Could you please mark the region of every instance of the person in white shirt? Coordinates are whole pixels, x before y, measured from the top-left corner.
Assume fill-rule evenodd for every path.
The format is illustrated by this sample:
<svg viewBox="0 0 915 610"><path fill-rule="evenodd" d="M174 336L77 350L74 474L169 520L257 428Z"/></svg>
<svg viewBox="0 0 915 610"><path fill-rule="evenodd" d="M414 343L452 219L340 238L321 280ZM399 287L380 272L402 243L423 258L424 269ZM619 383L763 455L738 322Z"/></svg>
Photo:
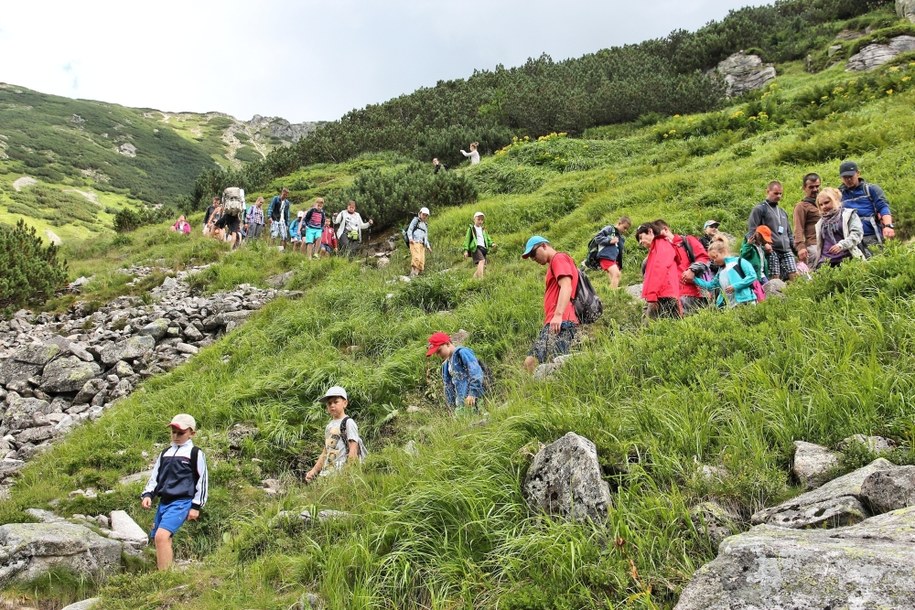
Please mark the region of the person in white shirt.
<svg viewBox="0 0 915 610"><path fill-rule="evenodd" d="M358 248L362 240L362 231L374 224L372 219L369 219L367 223L362 220L361 215L356 212L356 202L350 199L346 209L338 213L334 219L334 224L338 225L336 234L339 242L339 246L347 256L352 255Z"/></svg>
<svg viewBox="0 0 915 610"><path fill-rule="evenodd" d="M480 160L480 155L477 149L478 147L478 142L474 142L470 144L470 152L467 152L462 149L460 151L465 157L470 159L471 165L479 164Z"/></svg>

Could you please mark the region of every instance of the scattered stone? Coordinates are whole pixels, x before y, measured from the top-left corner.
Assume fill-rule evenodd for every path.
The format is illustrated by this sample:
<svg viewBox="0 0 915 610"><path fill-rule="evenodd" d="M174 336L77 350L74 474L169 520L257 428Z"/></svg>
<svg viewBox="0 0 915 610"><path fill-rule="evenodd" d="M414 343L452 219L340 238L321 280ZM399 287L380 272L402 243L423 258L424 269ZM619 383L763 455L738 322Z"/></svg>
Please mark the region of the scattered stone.
<svg viewBox="0 0 915 610"><path fill-rule="evenodd" d="M861 494L862 498L873 514L880 514L907 507L915 506L915 466L909 465L888 470L875 472L865 479L861 486Z"/></svg>
<svg viewBox="0 0 915 610"><path fill-rule="evenodd" d="M195 346L185 343L178 343L175 347L178 352L187 354L192 355L199 353L199 349Z"/></svg>
<svg viewBox="0 0 915 610"><path fill-rule="evenodd" d="M35 365L44 366L62 351L60 346L54 343L43 344L41 343L34 343L18 350L12 357L21 362Z"/></svg>
<svg viewBox="0 0 915 610"><path fill-rule="evenodd" d="M8 524L0 526L0 586L5 586L13 581L24 582L33 581L53 568L61 568L86 577L102 580L108 575L118 572L121 567L121 544L98 535L86 527L66 522L47 523Z"/></svg>
<svg viewBox="0 0 915 610"><path fill-rule="evenodd" d="M91 610L98 607L98 605L102 598L94 597L68 605L61 610Z"/></svg>
<svg viewBox="0 0 915 610"><path fill-rule="evenodd" d="M39 520L39 522L46 523L52 523L63 522L67 521L63 518L50 511L36 508L26 509L25 513Z"/></svg>
<svg viewBox="0 0 915 610"><path fill-rule="evenodd" d="M131 360L143 356L155 347L156 340L151 336L147 335L134 336L109 346L102 350L100 357L103 363L110 366L120 360Z"/></svg>
<svg viewBox="0 0 915 610"><path fill-rule="evenodd" d="M414 440L410 440L404 445L403 450L404 452L413 457L419 456L419 451L417 446Z"/></svg>
<svg viewBox="0 0 915 610"><path fill-rule="evenodd" d="M795 530L763 525L727 539L721 544L718 558L698 570L682 593L675 610L746 610L766 608L804 609L849 608L915 608L915 589L912 585L912 575L915 571L915 506L872 518L857 525L833 530Z"/></svg>
<svg viewBox="0 0 915 610"><path fill-rule="evenodd" d="M83 288L91 282L91 278L88 278L84 276L81 276L69 284L68 285L68 291L77 294L81 292Z"/></svg>
<svg viewBox="0 0 915 610"><path fill-rule="evenodd" d="M262 480L262 487L267 495L270 496L281 494L285 491L283 486L281 482L277 479L271 479L270 478Z"/></svg>
<svg viewBox="0 0 915 610"><path fill-rule="evenodd" d="M863 445L869 452L877 454L893 452L895 445L893 441L880 436L866 436L862 434L856 434L842 440L837 447L841 450L844 451L856 445Z"/></svg>
<svg viewBox="0 0 915 610"><path fill-rule="evenodd" d="M707 501L696 506L690 511L691 518L697 530L704 531L712 543L716 547L728 537L740 531L740 519L738 515L726 509L718 503L713 501Z"/></svg>
<svg viewBox="0 0 915 610"><path fill-rule="evenodd" d="M152 473L152 469L139 472L124 476L119 480L120 484L125 485L134 484L132 483L141 482L146 483L151 475Z"/></svg>
<svg viewBox="0 0 915 610"><path fill-rule="evenodd" d="M423 410L421 407L414 405L410 405L408 406L407 406L405 411L409 414L413 414L423 412Z"/></svg>
<svg viewBox="0 0 915 610"><path fill-rule="evenodd" d="M159 318L144 326L139 330L138 334L142 336L151 336L156 341L164 337L168 330L171 322L166 318Z"/></svg>
<svg viewBox="0 0 915 610"><path fill-rule="evenodd" d="M147 545L148 539L147 533L123 510L115 510L110 513L111 530L110 537L118 540L122 540L135 548L141 548Z"/></svg>
<svg viewBox="0 0 915 610"><path fill-rule="evenodd" d="M523 482L522 491L531 509L576 520L604 520L611 505L609 486L603 479L595 445L590 440L570 432L537 453L530 466Z"/></svg>
<svg viewBox="0 0 915 610"><path fill-rule="evenodd" d="M266 283L270 286L274 288L281 288L287 284L294 276L294 271L289 271L284 273L272 276L266 279Z"/></svg>
<svg viewBox="0 0 915 610"><path fill-rule="evenodd" d="M228 444L229 448L236 451L240 450L244 440L256 437L259 431L258 428L252 425L241 423L237 423L232 426L227 433Z"/></svg>
<svg viewBox="0 0 915 610"><path fill-rule="evenodd" d="M839 455L825 447L802 441L794 441L795 451L792 473L803 486L810 490L820 486L829 479L828 475L839 465Z"/></svg>
<svg viewBox="0 0 915 610"><path fill-rule="evenodd" d="M796 529L815 527L835 527L857 524L868 517L868 511L859 499L863 482L873 473L883 470L890 470L898 467L883 458L879 458L870 464L853 472L837 478L812 491L803 494L776 506L759 511L752 516L751 523L756 524L767 524Z"/></svg>
<svg viewBox="0 0 915 610"><path fill-rule="evenodd" d="M316 523L324 523L330 521L340 520L348 518L352 516L350 513L343 511L328 509L321 510L316 513L309 509L306 509L300 513L300 517L306 525L312 525Z"/></svg>

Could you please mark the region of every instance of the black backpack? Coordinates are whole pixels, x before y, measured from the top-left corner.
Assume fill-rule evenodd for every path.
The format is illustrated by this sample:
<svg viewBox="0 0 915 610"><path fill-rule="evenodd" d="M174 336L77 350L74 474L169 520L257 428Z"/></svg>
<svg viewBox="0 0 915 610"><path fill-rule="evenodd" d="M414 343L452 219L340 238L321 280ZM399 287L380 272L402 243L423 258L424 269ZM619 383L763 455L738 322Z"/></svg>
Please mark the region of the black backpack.
<svg viewBox="0 0 915 610"><path fill-rule="evenodd" d="M578 285L577 290L572 302L577 318L581 324L590 324L595 322L601 317L603 310L603 305L598 295L597 295L586 274L579 270Z"/></svg>
<svg viewBox="0 0 915 610"><path fill-rule="evenodd" d="M601 248L597 242L597 238L596 236L590 240L587 247L587 255L583 265L589 269L596 270L600 269L600 264L598 254Z"/></svg>
<svg viewBox="0 0 915 610"><path fill-rule="evenodd" d="M409 248L410 240L408 235L408 231L410 226L415 218L418 218L418 215L413 215L407 225L401 229L402 238L406 247Z"/></svg>

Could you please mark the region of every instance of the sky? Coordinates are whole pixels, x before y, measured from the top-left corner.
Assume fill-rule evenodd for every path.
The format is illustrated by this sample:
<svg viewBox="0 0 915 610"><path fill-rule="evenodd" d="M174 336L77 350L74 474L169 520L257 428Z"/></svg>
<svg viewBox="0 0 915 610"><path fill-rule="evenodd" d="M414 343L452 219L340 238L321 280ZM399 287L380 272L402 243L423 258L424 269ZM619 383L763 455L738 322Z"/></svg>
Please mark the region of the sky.
<svg viewBox="0 0 915 610"><path fill-rule="evenodd" d="M154 2L96 0L70 1L31 0L4 2L0 16L0 81L47 93L165 111L224 112L246 121L255 114L281 117L294 122L336 119L351 110L387 100L443 80L469 77L475 69L490 70L500 64L511 68L545 52L557 61L611 47L664 36L676 29L694 30L713 20L722 20L730 11L752 3L748 0L502 0L475 1L381 0L161 0Z"/></svg>

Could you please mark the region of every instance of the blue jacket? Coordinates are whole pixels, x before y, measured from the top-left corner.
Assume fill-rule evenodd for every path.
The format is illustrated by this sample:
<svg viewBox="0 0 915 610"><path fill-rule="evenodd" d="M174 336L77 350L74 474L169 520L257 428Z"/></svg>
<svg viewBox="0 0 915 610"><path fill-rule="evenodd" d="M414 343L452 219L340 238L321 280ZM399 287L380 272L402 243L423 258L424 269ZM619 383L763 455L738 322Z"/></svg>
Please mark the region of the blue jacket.
<svg viewBox="0 0 915 610"><path fill-rule="evenodd" d="M722 289L722 275L727 273L724 284L734 288L734 297L737 304L756 301L756 296L751 287L758 278L753 265L745 259L731 256L725 258L725 265L712 280L706 281L697 276L694 280L695 284L707 290ZM728 303L723 294L719 294L718 304ZM738 263L745 274L742 278L735 268Z"/></svg>
<svg viewBox="0 0 915 610"><path fill-rule="evenodd" d="M303 224L301 218L297 217L288 227L290 237L301 238L301 227Z"/></svg>
<svg viewBox="0 0 915 610"><path fill-rule="evenodd" d="M875 236L875 226L878 220L878 216L891 215L888 201L882 188L877 185L865 182L862 178L857 187L847 188L843 184L840 188L844 208L855 210L862 220L864 236Z"/></svg>
<svg viewBox="0 0 915 610"><path fill-rule="evenodd" d="M197 472L193 472L192 455L195 444L190 439L181 445L172 443L158 458L141 497L160 498L164 504L181 499L192 499L192 508L199 510L206 504L208 492L208 474L206 462L202 450L198 454L196 467Z"/></svg>
<svg viewBox="0 0 915 610"><path fill-rule="evenodd" d="M281 200L280 196L278 195L273 197L268 208L267 217L274 220L274 221L283 220L288 227L289 224L291 203L287 200ZM282 209L283 201L285 201L285 208L283 211ZM282 217L280 215L281 209L283 212Z"/></svg>
<svg viewBox="0 0 915 610"><path fill-rule="evenodd" d="M484 396L484 372L477 358L472 350L466 347L457 347L450 358L442 363L442 374L447 405L453 407L463 407L465 398L469 395L479 399Z"/></svg>
<svg viewBox="0 0 915 610"><path fill-rule="evenodd" d="M622 255L625 238L614 225L609 225L601 230L595 237L597 245L601 247L597 254L598 259L603 259L616 261L620 269L622 269ZM618 237L617 243L611 244L610 242L613 237Z"/></svg>

